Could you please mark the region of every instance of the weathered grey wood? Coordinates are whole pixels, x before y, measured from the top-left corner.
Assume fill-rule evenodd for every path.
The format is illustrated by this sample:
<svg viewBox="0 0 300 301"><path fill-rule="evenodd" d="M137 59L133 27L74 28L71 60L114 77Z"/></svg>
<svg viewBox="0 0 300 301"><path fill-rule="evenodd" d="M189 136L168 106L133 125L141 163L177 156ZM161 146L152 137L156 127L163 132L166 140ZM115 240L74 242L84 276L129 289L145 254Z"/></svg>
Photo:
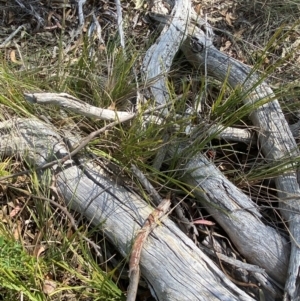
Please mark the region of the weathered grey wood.
<svg viewBox="0 0 300 301"><path fill-rule="evenodd" d="M172 11L169 17L173 26L166 26L164 27L160 36L154 44L149 48L144 57L143 64L144 78L149 81L156 79L154 83L151 86L150 90L157 104L165 104L169 97L168 90L165 84L165 81L167 77L173 61L173 59L179 48L181 42L185 36L185 31L188 27L191 10L191 5L190 1L182 0L176 0ZM166 6L160 1L151 1L152 9L158 10L160 12L164 11Z"/></svg>
<svg viewBox="0 0 300 301"><path fill-rule="evenodd" d="M259 101L263 101L267 102L256 109L251 113L250 117L254 125L258 128L257 132L261 147L266 158L271 162L285 158L299 156L299 150L277 100L271 88L254 72L247 66L231 58L217 50L212 44L211 38L210 40L200 28L193 28L192 34L194 39L189 36L185 40L181 48L188 59L194 66L203 70L207 70L210 75L222 81L227 80L227 82L232 88L241 87L244 94L243 100L245 104L255 104ZM300 268L300 204L299 200L300 194L299 186L297 180L296 167L286 165L292 170L289 172L282 171L282 174L275 179L282 214L289 223L292 247L288 273L285 289L285 300L295 300L300 294L300 276L299 272Z"/></svg>
<svg viewBox="0 0 300 301"><path fill-rule="evenodd" d="M266 271L278 281L284 283L288 261L289 248L286 241L272 228L264 225L261 221L261 216L255 204L229 181L228 181L216 167L203 156L199 155L200 156L190 160L186 167L186 171L193 170L192 174L188 173L184 176L185 181L192 186L198 188L194 193L201 201L205 200L209 211L223 227L242 254L252 262L266 268ZM210 188L213 183L214 189ZM209 188L211 191L208 195ZM257 241L260 243L253 243Z"/></svg>
<svg viewBox="0 0 300 301"><path fill-rule="evenodd" d="M166 221L165 226L157 229L143 252L141 265L143 274L149 283L159 300L182 300L182 295L189 300L252 300L225 279L221 280L224 276L188 239L181 233L173 223ZM77 167L73 166L65 169L62 173L57 174L59 187L72 207L82 212L95 223L105 222L104 232L117 246L122 254L128 255L131 241L135 232L139 227L134 220L142 221L151 211L143 201L133 194L108 179L104 172L96 167L92 166L90 171L99 181L98 185L94 184ZM201 155L193 167L203 168L208 165L208 176L191 172L186 175L187 181L191 181L195 187L203 185L204 194L199 194L199 199L205 199L211 203L217 202L219 208L213 209L217 217L221 215L222 210L217 210L223 207L224 211L220 223L229 228L234 227L233 231L237 239L241 239L239 233L243 235L248 225L244 225L249 217L255 232L260 232L262 227L267 230L265 240L270 236L276 236L271 245L277 244L275 253L272 260L277 257L283 266L271 265L269 273L276 278L281 277L272 274L272 268L284 269L285 263L282 253L286 255L288 251L284 241L273 229L265 227L261 223L259 213L251 202L227 183L222 175L218 173L216 182L209 181L213 165ZM27 128L30 122L18 121L14 140L12 136L3 137L0 143L2 154L17 154L29 156L32 163L42 164L51 158L67 153L58 134L44 125L40 133L38 123L29 132ZM183 27L187 24L188 1L178 0L174 11L174 22L168 19L169 27L164 31L173 33L163 36L165 46L157 49L153 47L145 60L146 72L148 66L152 67L155 61L160 62L160 66L150 70L148 74L150 78L161 77L158 85L151 90L159 103L164 103L167 96L167 90L164 84L164 75L168 70L179 45L182 38L186 38ZM222 80L228 73L228 66L234 65L228 57L224 57L219 61L220 56L212 50L210 57L207 52L201 59L205 59L208 72ZM239 70L230 77L233 84L238 82L251 69L236 62ZM290 189L299 195L293 180L283 174L283 179L279 179L279 185L284 184L286 180L294 185ZM223 63L227 68L211 72L210 68L215 66ZM250 253L260 245L260 241L255 241L255 236L249 236L248 240L254 240L255 248L249 249ZM264 259L269 260L270 248L263 250ZM205 49L213 49L211 43L205 38ZM183 45L186 51L191 50L188 38ZM266 156L271 159L282 158L281 149L275 157ZM263 129L263 133L269 138L273 133ZM90 197L98 195L96 199L88 206ZM236 213L242 211L242 219L235 221L240 216ZM245 208L250 211L250 216L246 216ZM262 90L270 92L263 84ZM255 251L253 258L258 256L259 252ZM167 55L164 49L168 50L172 55ZM269 143L268 147L272 150L273 144ZM192 58L197 55L192 50ZM31 149L28 153L21 150ZM272 108L278 110L279 105ZM202 179L197 182L198 175ZM175 31L168 31L170 27ZM157 276L162 276L163 281ZM179 20L179 24L173 23ZM159 56L156 50L160 50ZM11 126L7 123L7 129ZM180 275L177 279L178 270ZM236 192L238 197L234 197Z"/></svg>
<svg viewBox="0 0 300 301"><path fill-rule="evenodd" d="M271 88L254 72L247 66L238 62L217 50L213 45L210 35L206 35L199 27L192 26L189 31L190 35L186 35L181 46L181 48L190 62L198 68L203 70L205 74L209 74L222 81L226 80L231 87L241 86L245 94L244 103L249 104L254 104L258 101L265 100L266 103L262 105L251 114L250 117L255 125L259 128L258 135L266 158L272 161L281 159L287 156L298 156L299 152L297 146L279 105ZM300 249L299 245L300 241L300 209L299 198L300 194L296 171L293 171L288 173L283 171L283 174L275 179L278 191L278 195L281 200L280 205L282 209L282 215L289 221L290 227L292 245L292 249L289 266L289 271L285 289L285 300L294 300L300 293L299 276L300 262ZM170 18L167 16L163 22L171 26L175 26ZM176 27L179 31L183 29Z"/></svg>
<svg viewBox="0 0 300 301"><path fill-rule="evenodd" d="M78 99L66 93L25 93L24 95L26 100L31 103L35 103L41 105L54 104L67 111L72 111L81 115L97 119L108 120L120 120L132 116L134 114L120 111L116 111L95 107L85 103ZM207 135L215 135L217 138L229 141L243 142L247 144L255 143L257 139L252 130L232 127L224 127L221 125L214 125L214 124L204 128L203 131L205 131ZM162 124L162 119L157 117L153 118L153 116L145 116L145 125L151 123ZM300 126L298 122L289 126L294 137L298 137ZM193 135L193 127L189 127L185 130L187 135Z"/></svg>
<svg viewBox="0 0 300 301"><path fill-rule="evenodd" d="M192 187L196 187L193 193L201 202L227 233L234 244L243 256L250 262L264 268L269 275L281 283L285 282L288 264L290 249L287 241L279 235L276 229L265 225L262 221L258 208L255 203L228 180L224 176L216 167L203 156L201 154L189 159L188 163L183 167L186 171L183 177L184 181Z"/></svg>
<svg viewBox="0 0 300 301"><path fill-rule="evenodd" d="M214 166L213 162L209 162L201 153L193 158L184 158L187 164L180 166L180 170L183 170L183 180L196 189L192 191L198 199L222 226L228 234L240 252L251 262L264 268L273 277L281 283L285 282L288 264L288 258L290 251L287 241L279 235L276 230L263 224L261 220L261 216L255 203L238 189ZM167 37L170 40L165 40L166 36L164 34L165 39L159 38L155 49L152 49L146 56L149 62L144 71L147 75L149 71L152 77L156 78L160 76L161 69L158 66L162 60L159 56L164 57L168 54L168 49L164 49L163 45L172 43L172 36ZM166 91L165 83L161 81L159 90L154 88L156 98L159 94L160 103L166 103L168 100L168 95L163 91ZM171 28L175 28L180 32L185 33L186 27L179 27L180 25L174 25L173 19L168 16L164 20L162 14L160 16L162 23ZM189 51L193 53L189 43L189 36L184 34L185 40L188 40L187 44L183 43L181 46L185 52ZM169 155L172 157L176 148L169 147ZM230 71L226 70L226 72L218 77L223 80ZM207 45L212 46L211 40L207 39ZM178 47L178 44L174 43L173 48ZM249 73L250 68L245 67ZM207 66L209 72L211 66ZM155 58L151 60L151 55ZM181 154L176 153L177 157ZM184 45L188 50L184 49Z"/></svg>
<svg viewBox="0 0 300 301"><path fill-rule="evenodd" d="M288 261L289 248L287 243L273 228L265 226L261 221L261 216L255 204L229 181L228 181L216 167L203 156L199 155L200 156L190 160L185 169L186 171L193 170L192 174L186 173L184 177L185 181L192 186L200 188L193 193L200 199L205 200L209 211L223 227L226 232L228 232L233 242L249 261L259 265L264 268L273 278L282 283L285 281L286 272ZM43 104L42 95L39 95L39 103ZM211 187L212 184L216 184L213 190ZM46 98L49 99L48 93ZM210 196L208 192L210 188ZM260 243L253 243L257 241Z"/></svg>
<svg viewBox="0 0 300 301"><path fill-rule="evenodd" d="M242 300L249 301L253 299L234 285L200 249L171 221L166 217L163 221L162 226L155 229L153 233L148 239L142 252L141 261L141 272L149 285L154 296L159 300L201 300L205 301L210 300ZM124 257L128 257L133 238L152 210L140 197L117 184L100 167L87 163L84 168L94 180L86 176L82 169L76 166L69 160L62 168L58 168L56 172L52 170L56 175L58 190L71 208L80 212L90 220L95 225L102 225L103 232L119 250ZM63 157L67 151L60 136L52 126L36 120L21 118L0 123L0 156L19 155L29 162L41 166L55 157Z"/></svg>
<svg viewBox="0 0 300 301"><path fill-rule="evenodd" d="M83 102L76 98L66 93L25 93L24 96L27 101L33 103L46 105L47 104L52 104L57 105L62 108L68 111L72 111L78 114L89 117L94 118L105 120L115 120L129 117L133 115L129 113L120 111L115 111L107 109L103 109L89 105L88 103Z"/></svg>
<svg viewBox="0 0 300 301"><path fill-rule="evenodd" d="M158 227L148 240L142 252L141 263L141 272L154 292L158 300L182 300L183 296L188 300L224 300L223 298L230 296L232 300L242 300L247 299L246 294L236 293L233 283L225 289L222 283L224 281L228 282L214 264L210 264L207 258L170 220L166 219L162 227ZM128 256L133 236L140 227L135 221L142 223L152 210L136 196L125 189L117 186L113 181L99 177L94 166L92 170L94 175L105 187L111 187L110 193L104 192L86 209L85 207L89 200L101 192L102 188L83 176L81 171L73 167L59 176L58 181L58 186L67 199L72 200L74 208L95 222L105 221L104 228L105 233L117 246L124 256ZM70 182L74 185L80 185L74 201L74 191L68 190Z"/></svg>

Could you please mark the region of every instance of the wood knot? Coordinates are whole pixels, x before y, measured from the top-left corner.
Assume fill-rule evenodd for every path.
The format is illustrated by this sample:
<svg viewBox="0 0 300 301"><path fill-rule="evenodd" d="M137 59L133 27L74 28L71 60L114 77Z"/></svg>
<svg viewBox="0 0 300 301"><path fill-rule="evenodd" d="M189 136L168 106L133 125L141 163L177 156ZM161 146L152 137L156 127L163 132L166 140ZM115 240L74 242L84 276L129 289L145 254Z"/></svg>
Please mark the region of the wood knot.
<svg viewBox="0 0 300 301"><path fill-rule="evenodd" d="M197 39L199 38L193 37L192 37L190 42L191 50L196 53L202 52L204 48L202 43Z"/></svg>

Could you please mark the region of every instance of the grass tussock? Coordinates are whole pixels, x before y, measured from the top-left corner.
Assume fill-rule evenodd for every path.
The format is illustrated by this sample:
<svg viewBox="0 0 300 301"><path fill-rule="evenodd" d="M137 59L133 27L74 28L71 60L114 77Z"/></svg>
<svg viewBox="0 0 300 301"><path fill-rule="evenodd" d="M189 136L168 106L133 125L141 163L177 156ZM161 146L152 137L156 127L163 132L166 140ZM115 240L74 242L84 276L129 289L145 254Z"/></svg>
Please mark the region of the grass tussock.
<svg viewBox="0 0 300 301"><path fill-rule="evenodd" d="M170 190L189 198L191 189L178 179L183 162L198 152L213 153L211 158L230 179L254 199L275 198L274 190L268 181L288 167L299 166L298 158L291 163L288 158L274 164L266 164L256 144L248 146L217 139L217 133L208 135L204 125L222 125L226 127L252 128L248 116L256 107L243 105L241 90L229 90L226 84L210 78L203 79L203 75L187 66L179 54L168 80L169 93L173 102L169 109L169 115L158 124L145 125L141 114L154 103L151 98L138 105L139 115L128 124L117 126L89 143L89 151L105 161L114 162L130 181L131 185L146 197L145 193L139 184L134 181L130 169L131 164L137 165L157 190L163 195ZM74 230L66 212L45 201L51 194L47 180L43 184L34 172L31 176L22 176L0 183L0 299L7 300L124 300L127 285L125 261L120 258L101 234L101 227L95 229L79 216L78 229ZM122 50L112 28L105 28L105 45L90 38L85 34L80 35L70 49L66 52L67 32L57 31L56 40L47 45L39 34L25 34L22 47L15 46L0 51L0 122L17 117L33 117L48 121L59 129L65 120L64 113L76 124L82 137L103 126L106 122L85 118L69 112L63 112L55 106L44 107L27 103L23 96L23 92L65 92L98 107L129 111L134 109L138 91L146 86L139 72L142 58L152 41L148 34L148 26L126 34L128 48ZM263 79L269 81L281 103L287 118L293 123L299 117L300 101L299 79L300 69L295 62L300 62L299 7L292 2L286 4L269 1L262 3L255 1L227 1L229 6L215 11L210 1L204 1L202 10L210 15L210 20L220 38L220 47L230 55L251 65L262 74ZM152 166L158 151L171 144L184 145L186 150L181 155L165 161L159 171ZM0 177L29 168L18 157L0 159ZM83 236L96 241L104 250L105 257L102 263ZM196 113L187 114L187 108L201 107L202 121ZM186 136L186 130L192 123L196 137ZM213 16L222 17L219 21L213 22ZM224 14L232 17L224 18ZM243 27L249 21L249 26Z"/></svg>

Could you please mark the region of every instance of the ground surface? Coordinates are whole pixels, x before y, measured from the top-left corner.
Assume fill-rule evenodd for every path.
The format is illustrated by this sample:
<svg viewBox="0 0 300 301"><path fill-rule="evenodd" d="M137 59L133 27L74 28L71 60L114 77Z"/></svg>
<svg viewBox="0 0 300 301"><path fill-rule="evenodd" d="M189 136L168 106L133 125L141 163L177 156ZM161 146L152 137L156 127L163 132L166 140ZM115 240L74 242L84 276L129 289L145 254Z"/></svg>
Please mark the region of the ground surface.
<svg viewBox="0 0 300 301"><path fill-rule="evenodd" d="M136 96L135 69L138 72L143 55L156 37L158 28L147 19L147 4L142 4L137 10L135 1L122 1L125 38L127 57L123 56L118 33L116 8L114 1L86 1L83 7L84 24L80 26L78 6L75 1L2 1L0 3L0 57L1 121L17 116L27 116L31 114L50 121L59 128L65 121L54 107L46 111L37 107L29 107L21 98L22 93L28 91L35 92L40 91L67 92L93 104L108 108L128 108L128 100L134 100ZM100 266L97 257L88 243L83 242L82 236L76 234L64 212L48 204L36 202L14 188L20 188L47 198L50 193L33 177L18 177L11 182L0 184L0 221L0 245L5 251L0 254L0 272L5 275L0 279L4 285L0 290L3 300L22 298L22 294L33 287L40 293L31 298L25 293L25 300L96 300L96 294L99 300L122 300L128 284L126 264L104 238L95 234L96 230L85 227L86 221L79 223L81 235L89 236L107 250L106 259L111 258L107 264ZM216 46L229 55L251 66L259 65L259 71L269 73L268 80L276 92L281 96L281 104L288 119L293 123L299 118L300 98L300 46L299 4L268 1L261 3L254 1L192 1L196 12L213 26ZM255 175L253 166L263 159L257 151L241 145L236 147L213 141L208 150L210 156L218 160L223 169L236 184L258 201L273 200L272 183L262 176ZM106 154L113 155L125 165L132 150L126 143L141 146L135 152L136 160L146 165L153 156L153 152L146 153L150 144L154 149L160 142L149 139L145 145L139 144L127 133L127 140L114 131L115 139L107 137L108 143L96 141L94 145L99 149L102 143ZM183 71L170 76L170 82L175 84L174 93L184 93L184 87L178 84L190 82L194 94L201 80L197 74ZM0 165L2 175L22 170L24 167L17 158L4 159ZM71 115L83 134L89 133L100 124ZM284 229L276 217L276 209L266 206L265 214L268 221ZM213 80L208 87L209 101L213 102L220 89ZM186 211L194 218L199 218L199 212L193 211L192 202L186 202ZM141 286L138 300L147 300L150 292ZM208 232L199 225L200 237L192 237L199 243ZM62 291L51 296L59 282ZM21 28L11 40L6 39L19 27ZM157 189L164 189L158 179ZM104 278L108 286L99 284ZM181 65L188 69L186 63L179 60ZM235 170L243 170L248 177ZM11 276L7 271L14 271Z"/></svg>

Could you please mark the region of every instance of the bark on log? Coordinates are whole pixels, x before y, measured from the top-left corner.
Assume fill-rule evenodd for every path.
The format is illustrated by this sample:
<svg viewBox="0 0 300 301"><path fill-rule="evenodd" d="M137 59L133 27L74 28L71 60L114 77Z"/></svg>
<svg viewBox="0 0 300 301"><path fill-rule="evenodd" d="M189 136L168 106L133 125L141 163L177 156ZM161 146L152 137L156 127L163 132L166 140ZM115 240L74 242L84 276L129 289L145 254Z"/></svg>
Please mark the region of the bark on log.
<svg viewBox="0 0 300 301"><path fill-rule="evenodd" d="M257 102L261 101L261 106L253 111L250 116L254 124L258 129L258 135L264 154L269 161L274 161L288 157L294 157L300 155L297 146L277 100L271 88L254 72L247 66L231 58L217 50L213 45L211 37L205 32L201 30L201 26L190 26L189 33L185 33L185 28L174 25L174 19L167 16L163 19L163 15L159 15L161 22L177 29L185 34L181 48L187 58L196 68L201 69L206 73L222 81L226 81L232 88L241 87L244 94L244 103L255 106ZM285 300L295 300L300 294L299 276L300 264L300 250L299 246L300 238L300 205L298 201L300 194L299 186L297 182L296 167L290 166L290 172L283 171L281 176L279 176L275 179L283 215L289 222L289 226L291 234L292 246L288 276L285 288ZM200 161L205 160L200 154ZM152 73L152 77L160 75ZM152 65L150 70L156 70ZM166 95L160 94L161 99ZM256 260L258 253L253 260ZM212 190L208 189L206 193Z"/></svg>
<svg viewBox="0 0 300 301"><path fill-rule="evenodd" d="M269 275L281 283L285 281L288 262L289 247L287 241L280 236L275 229L264 225L261 220L261 216L255 203L238 189L229 181L224 176L217 168L202 155L198 154L195 158L191 158L184 168L185 172L183 177L184 181L195 188L194 193L199 200L204 201L208 211L210 212L229 235L232 241L246 258L251 262L265 268ZM44 104L43 94L32 94L29 99L37 98L39 104ZM45 94L45 99L54 98L58 99L56 95ZM76 103L76 99L69 103L68 108L73 107ZM61 102L56 102L60 107L64 107L65 101ZM29 98L28 93L25 98ZM174 156L174 154L169 155Z"/></svg>
<svg viewBox="0 0 300 301"><path fill-rule="evenodd" d="M155 230L149 239L142 253L141 266L142 273L158 300L182 300L184 295L185 300L253 300L233 284L170 220L166 219L161 227ZM201 187L203 192L197 192L199 200L205 200L224 209L225 213L214 207L210 210L218 221L231 235L243 255L267 269L269 274L280 282L284 282L289 251L286 241L273 229L262 224L259 213L255 205L229 182L212 164L200 154L185 165L188 170L191 165L199 170L183 175L188 183ZM72 208L80 211L95 224L104 223L104 232L117 247L124 256L128 256L134 234L151 211L143 200L123 187L118 185L97 166L91 166L87 161L84 169L95 178L96 182L71 161L64 163L63 170L56 169L57 181L61 193ZM160 104L166 102L168 95L164 80L176 52L180 44L188 59L222 81L226 76L231 87L242 84L247 91L259 78L255 75L249 76L250 68L218 52L212 45L211 41L200 29L193 34L194 40L185 31L189 22L190 1L178 0L172 14L173 18L167 18L165 30L157 45L153 45L147 54L144 66L149 79L159 76L160 80L150 90ZM68 154L61 137L51 127L38 121L17 119L15 123L11 122L1 123L0 130L3 134L0 143L0 151L2 155L15 155L26 156L27 161L36 166L41 166L51 159ZM251 118L261 129L259 139L263 144L266 157L272 161L287 155L299 155L296 146L281 112L279 103L275 100L262 106L252 113ZM284 174L276 179L282 198L288 202L285 209L299 210L295 197L299 197L299 188L294 173ZM286 286L286 299L296 300L297 289L296 284L300 258L297 244L293 243L290 265L290 276ZM261 83L244 98L252 104L262 98L274 96L267 84ZM286 219L291 218L291 234L298 235L298 214L285 214ZM244 245L252 239L253 243L245 250ZM281 133L283 129L288 133L287 137ZM12 134L7 134L14 126ZM216 179L212 181L212 174ZM244 235L248 235L246 241Z"/></svg>
<svg viewBox="0 0 300 301"><path fill-rule="evenodd" d="M266 158L271 162L285 158L292 158L300 155L297 145L279 104L271 88L255 73L247 66L231 58L217 50L212 44L212 42L201 29L197 28L193 33L193 37L187 37L182 45L182 49L190 62L195 66L203 70L205 65L209 74L222 81L226 80L232 88L241 87L244 94L243 102L248 105L255 104L260 101L268 102L253 110L249 117L258 129L257 134L263 152ZM281 175L275 178L276 186L280 203L281 213L288 222L291 235L291 244L292 244L288 275L285 288L285 296L284 300L295 300L300 294L299 275L300 265L300 205L299 201L300 193L299 186L297 180L296 167L290 166L290 172L283 171ZM193 42L198 44L200 51L193 50Z"/></svg>
<svg viewBox="0 0 300 301"><path fill-rule="evenodd" d="M219 300L243 300L247 301L254 300L233 284L201 250L167 217L163 222L150 236L142 252L141 261L141 271L155 297L159 300ZM103 232L115 245L124 257L128 257L131 248L132 240L144 221L151 212L150 208L140 197L117 184L114 180L109 178L104 170L87 162L82 170L71 160L53 170L57 178L57 184L59 191L71 208L80 212L96 225L103 224ZM27 119L18 119L0 123L0 156L9 156L16 154L24 158L29 163L40 167L50 160L64 156L67 152L61 138L54 128L37 120ZM83 170L88 171L89 177Z"/></svg>

